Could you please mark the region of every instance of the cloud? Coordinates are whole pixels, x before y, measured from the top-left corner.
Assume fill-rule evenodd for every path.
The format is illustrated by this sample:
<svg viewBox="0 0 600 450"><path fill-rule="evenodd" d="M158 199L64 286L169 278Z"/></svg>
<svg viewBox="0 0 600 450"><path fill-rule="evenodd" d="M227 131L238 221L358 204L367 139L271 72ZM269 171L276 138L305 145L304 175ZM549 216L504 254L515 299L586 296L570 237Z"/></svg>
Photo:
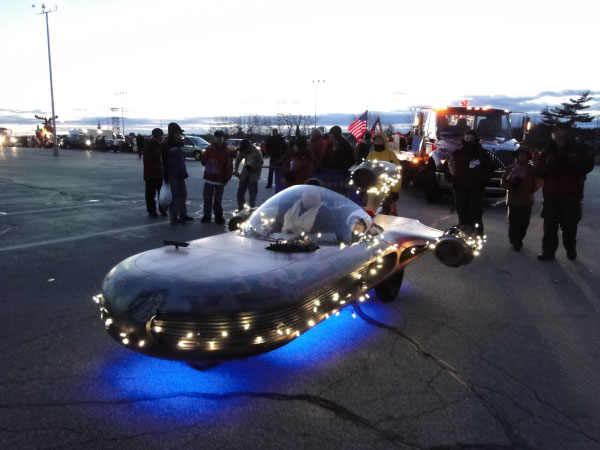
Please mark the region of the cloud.
<svg viewBox="0 0 600 450"><path fill-rule="evenodd" d="M499 95L467 95L463 97L454 99L450 104L457 104L467 97L472 106L484 106L489 105L495 108L527 113L535 120L543 108L556 106L570 98L577 98L585 90L571 90L545 91L532 95L515 96ZM206 133L212 126L216 126L224 116L169 117L165 118L141 117L125 117L125 131L147 134L155 127L166 129L169 122L177 122L189 133ZM34 110L0 109L0 118L2 125L13 129L16 133L23 134L33 133L37 125L41 123L34 114L49 116L48 111ZM93 114L86 116L82 114L83 110L77 109L78 117L73 117L63 120L59 117L57 121L58 132L62 134L73 128L96 128L99 122L103 128L111 127L111 123L106 116ZM387 111L369 111L369 128L379 115L384 127L391 124L398 130L403 131L411 126L413 113L410 108ZM356 111L352 114L339 112L335 113L320 114L318 118L318 125L328 128L334 125L339 125L344 129L360 115ZM591 100L588 112L594 115L600 113L600 91L590 91ZM237 114L229 114L230 117L239 117L245 115ZM276 124L276 118L272 115L272 124ZM395 92L401 95L405 93Z"/></svg>

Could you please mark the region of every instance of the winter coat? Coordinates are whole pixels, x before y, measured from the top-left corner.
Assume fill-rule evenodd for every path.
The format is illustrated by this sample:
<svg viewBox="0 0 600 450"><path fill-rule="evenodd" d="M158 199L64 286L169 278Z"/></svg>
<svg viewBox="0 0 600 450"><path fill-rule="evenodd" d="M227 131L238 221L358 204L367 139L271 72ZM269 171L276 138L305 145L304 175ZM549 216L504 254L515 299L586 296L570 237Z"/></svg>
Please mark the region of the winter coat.
<svg viewBox="0 0 600 450"><path fill-rule="evenodd" d="M507 205L512 206L531 206L534 202L534 193L537 189L537 179L535 175L535 171L532 165L516 162L506 168L501 179L501 186L507 190Z"/></svg>
<svg viewBox="0 0 600 450"><path fill-rule="evenodd" d="M452 176L453 186L459 188L483 188L491 176L493 168L491 158L479 142L463 142L462 146L450 156L449 165L449 171Z"/></svg>
<svg viewBox="0 0 600 450"><path fill-rule="evenodd" d="M358 145L356 151L356 155L357 163L359 163L365 160L367 160L367 158L369 154L373 149L373 141L369 140L364 140L359 144Z"/></svg>
<svg viewBox="0 0 600 450"><path fill-rule="evenodd" d="M208 181L214 184L220 184L225 185L231 179L233 172L233 166L231 154L225 143L219 145L213 144L206 148L202 159L202 163L205 167L204 175L203 178Z"/></svg>
<svg viewBox="0 0 600 450"><path fill-rule="evenodd" d="M249 151L244 153L238 152L235 163L235 172L238 172L239 166L244 159L244 165L240 176L240 180L248 179L249 182L254 183L259 181L262 170L263 160L261 152L252 146Z"/></svg>
<svg viewBox="0 0 600 450"><path fill-rule="evenodd" d="M145 181L160 179L164 179L164 170L162 156L163 147L161 143L152 138L143 149L143 164L144 168L143 172Z"/></svg>
<svg viewBox="0 0 600 450"><path fill-rule="evenodd" d="M379 161L383 161L393 163L396 165L400 165L400 162L395 153L389 148L388 143L388 139L386 134L382 132L377 133L376 137L382 137L384 144L384 148L380 150L376 150L374 146L367 156L366 161L372 161L376 160Z"/></svg>
<svg viewBox="0 0 600 450"><path fill-rule="evenodd" d="M342 137L337 140L337 145L334 149L333 143L329 143L326 150L326 156L324 164L324 168L329 169L337 170L345 172L356 163L354 150L349 142ZM336 139L334 136L332 139Z"/></svg>
<svg viewBox="0 0 600 450"><path fill-rule="evenodd" d="M186 179L188 176L186 169L185 157L183 151L183 139L176 142L167 141L163 155L164 171L166 180Z"/></svg>
<svg viewBox="0 0 600 450"><path fill-rule="evenodd" d="M310 144L310 148L314 156L315 161L314 161L316 169L320 169L323 165L325 161L327 145L328 145L327 140L321 136L320 136L315 139L311 139Z"/></svg>
<svg viewBox="0 0 600 450"><path fill-rule="evenodd" d="M568 141L562 148L553 140L539 156L536 161L535 168L536 174L544 180L543 191L544 195L565 194L572 194L582 198L586 174L592 170L594 165L593 153L584 146L573 141Z"/></svg>
<svg viewBox="0 0 600 450"><path fill-rule="evenodd" d="M287 150L287 145L285 141L282 136L278 135L268 137L265 141L265 147L267 155L270 157L270 166L277 166L281 163L284 156Z"/></svg>
<svg viewBox="0 0 600 450"><path fill-rule="evenodd" d="M311 177L314 171L314 162L310 155L311 154L303 154L293 153L287 157L281 167L282 173L286 188L296 185L303 184Z"/></svg>

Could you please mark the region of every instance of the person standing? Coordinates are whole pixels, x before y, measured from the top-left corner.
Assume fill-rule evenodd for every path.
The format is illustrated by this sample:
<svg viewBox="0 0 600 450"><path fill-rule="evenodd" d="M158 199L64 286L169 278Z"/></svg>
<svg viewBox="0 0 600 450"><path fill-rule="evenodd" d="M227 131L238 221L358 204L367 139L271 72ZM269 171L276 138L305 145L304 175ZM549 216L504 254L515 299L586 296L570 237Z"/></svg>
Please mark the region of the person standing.
<svg viewBox="0 0 600 450"><path fill-rule="evenodd" d="M263 159L261 151L255 148L248 139L244 139L241 143L235 163L234 175L239 177L239 184L237 193L238 211L244 208L246 190L249 194L249 200L248 204L252 208L256 205L256 201L258 190L258 183L262 171ZM242 173L238 172L242 159L244 162Z"/></svg>
<svg viewBox="0 0 600 450"><path fill-rule="evenodd" d="M286 188L296 185L303 184L313 175L315 165L314 156L311 151L305 138L299 137L292 142L289 154L285 159L281 166L282 175L285 187Z"/></svg>
<svg viewBox="0 0 600 450"><path fill-rule="evenodd" d="M226 144L226 136L222 130L215 131L212 145L206 148L201 161L205 168L203 177L205 181L203 191L204 207L204 211L201 223L210 223L213 210L215 215L215 223L221 225L225 223L223 215L222 199L225 186L231 178L233 173L233 166L231 153Z"/></svg>
<svg viewBox="0 0 600 450"><path fill-rule="evenodd" d="M373 148L373 142L371 139L372 136L370 132L366 131L363 136L363 139L357 147L356 152L356 160L358 164L359 164L366 160L369 154Z"/></svg>
<svg viewBox="0 0 600 450"><path fill-rule="evenodd" d="M544 220L543 227L542 250L537 259L544 261L553 260L558 246L558 227L562 229L562 240L568 259L573 260L577 258L576 243L576 236L578 224L582 216L582 201L586 176L593 168L594 162L592 153L582 145L569 138L567 129L557 126L551 133L552 140L549 144L536 159L535 170L537 175L543 179L543 206L541 215Z"/></svg>
<svg viewBox="0 0 600 450"><path fill-rule="evenodd" d="M325 159L328 142L322 135L321 131L317 127L311 131L310 149L314 158L315 170L320 170L324 163Z"/></svg>
<svg viewBox="0 0 600 450"><path fill-rule="evenodd" d="M140 134L138 133L136 137L136 144L138 155L141 158L143 154L143 152L145 145L145 141L144 137Z"/></svg>
<svg viewBox="0 0 600 450"><path fill-rule="evenodd" d="M537 185L537 180L533 166L530 163L531 157L531 153L527 147L523 145L514 152L515 163L507 167L504 172L501 179L501 186L506 189L506 201L508 209L508 231L509 241L515 251L520 251L523 245L523 240L525 236L530 222L531 210L534 203L534 195Z"/></svg>
<svg viewBox="0 0 600 450"><path fill-rule="evenodd" d="M340 126L333 126L329 132L329 144L326 151L325 168L327 169L339 171L346 174L350 168L356 163L355 153L353 148L349 142L342 136L342 132Z"/></svg>
<svg viewBox="0 0 600 450"><path fill-rule="evenodd" d="M477 133L473 130L469 130L464 133L461 147L449 157L449 170L452 177L454 198L460 226L466 225L476 231L478 235L483 235L484 228L482 220L483 210L483 199L485 191L485 185L491 176L492 168L492 160L480 143Z"/></svg>
<svg viewBox="0 0 600 450"><path fill-rule="evenodd" d="M164 176L164 172L162 156L163 148L162 141L163 143L164 132L159 128L153 129L151 138L143 149L143 172L145 184L145 197L147 210L149 217L158 217L155 198L159 196ZM159 204L159 209L162 216L168 215Z"/></svg>
<svg viewBox="0 0 600 450"><path fill-rule="evenodd" d="M165 180L169 184L172 194L172 201L169 207L170 224L174 225L179 223L183 224L191 221L194 219L187 215L187 208L186 204L187 198L187 190L185 180L188 176L186 169L185 158L183 151L183 131L177 123L170 123L168 126L168 134L163 154Z"/></svg>
<svg viewBox="0 0 600 450"><path fill-rule="evenodd" d="M278 131L275 127L272 131L272 135L266 139L265 144L266 153L269 158L269 169L266 188L271 188L273 183L273 175L278 169L287 151L287 145L283 137L279 135Z"/></svg>
<svg viewBox="0 0 600 450"><path fill-rule="evenodd" d="M366 161L383 161L392 163L397 166L399 166L400 162L395 153L388 147L388 135L382 131L376 134L373 143L373 147L366 157ZM400 184L397 188L393 189L385 199L382 204L382 214L397 216L397 207L396 203L399 198L399 192Z"/></svg>

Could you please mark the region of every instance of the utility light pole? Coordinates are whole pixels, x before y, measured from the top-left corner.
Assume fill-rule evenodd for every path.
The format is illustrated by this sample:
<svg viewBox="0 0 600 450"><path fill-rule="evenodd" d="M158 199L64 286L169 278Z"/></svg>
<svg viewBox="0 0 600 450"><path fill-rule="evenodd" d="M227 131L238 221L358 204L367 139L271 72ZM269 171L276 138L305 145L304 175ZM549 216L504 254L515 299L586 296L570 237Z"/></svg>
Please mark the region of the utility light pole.
<svg viewBox="0 0 600 450"><path fill-rule="evenodd" d="M320 84L324 84L326 80L312 80L312 84L314 85L315 90L314 109L314 123L315 121L314 127L317 128L317 93L318 85Z"/></svg>
<svg viewBox="0 0 600 450"><path fill-rule="evenodd" d="M41 12L37 15L45 14L47 34L48 59L49 63L50 88L51 98L52 119L53 135L53 156L59 156L56 134L57 134L56 123L55 121L56 117L54 104L52 71L51 56L50 44L49 29L48 14L57 10L57 6L55 4L54 9L46 9L46 6L43 2L41 6ZM35 4L31 6L35 9Z"/></svg>
<svg viewBox="0 0 600 450"><path fill-rule="evenodd" d="M122 129L123 137L125 137L124 115L123 112L123 96L128 94L127 93L126 91L123 91L115 93L121 97L121 103L122 121Z"/></svg>

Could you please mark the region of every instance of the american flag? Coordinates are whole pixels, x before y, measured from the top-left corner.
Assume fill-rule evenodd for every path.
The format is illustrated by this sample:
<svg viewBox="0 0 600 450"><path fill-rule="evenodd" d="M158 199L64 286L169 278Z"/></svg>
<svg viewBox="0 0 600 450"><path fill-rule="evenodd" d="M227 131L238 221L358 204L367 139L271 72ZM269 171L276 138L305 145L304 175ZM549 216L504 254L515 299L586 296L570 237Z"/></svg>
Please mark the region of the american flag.
<svg viewBox="0 0 600 450"><path fill-rule="evenodd" d="M357 139L361 137L367 129L367 117L368 111L364 111L366 112L356 120L349 125L348 128L349 133L353 135Z"/></svg>

